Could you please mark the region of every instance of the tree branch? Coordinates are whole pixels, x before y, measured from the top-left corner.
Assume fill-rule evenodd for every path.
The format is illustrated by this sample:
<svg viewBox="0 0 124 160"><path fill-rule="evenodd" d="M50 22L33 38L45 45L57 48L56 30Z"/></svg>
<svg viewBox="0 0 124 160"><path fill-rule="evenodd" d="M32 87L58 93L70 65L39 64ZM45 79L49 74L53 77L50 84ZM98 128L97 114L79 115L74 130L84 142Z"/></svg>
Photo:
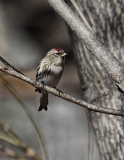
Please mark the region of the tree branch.
<svg viewBox="0 0 124 160"><path fill-rule="evenodd" d="M82 20L89 29L94 33L94 32L91 26L90 25L81 11L79 7L75 1L76 0L70 0L70 1L72 4L74 8L77 12Z"/></svg>
<svg viewBox="0 0 124 160"><path fill-rule="evenodd" d="M107 49L100 41L97 37L87 26L72 10L63 0L47 0L50 4L60 15L67 23L71 28L77 35L91 52L94 56L106 70L109 75L115 82L118 87L119 91L124 94L124 70L118 59L114 56L112 52Z"/></svg>
<svg viewBox="0 0 124 160"><path fill-rule="evenodd" d="M61 97L61 98L74 103L83 107L90 110L91 111L103 113L108 114L119 116L123 116L124 118L124 113L123 111L119 111L111 109L103 108L88 103L79 99L72 97L71 96L64 93L60 92L55 89L48 86L44 86L40 83L36 82L36 81L29 78L16 69L7 62L0 56L0 61L4 63L7 66L5 67L0 66L0 71L1 71L15 77L20 79L21 80L22 80L30 84L36 88L42 89L56 96Z"/></svg>

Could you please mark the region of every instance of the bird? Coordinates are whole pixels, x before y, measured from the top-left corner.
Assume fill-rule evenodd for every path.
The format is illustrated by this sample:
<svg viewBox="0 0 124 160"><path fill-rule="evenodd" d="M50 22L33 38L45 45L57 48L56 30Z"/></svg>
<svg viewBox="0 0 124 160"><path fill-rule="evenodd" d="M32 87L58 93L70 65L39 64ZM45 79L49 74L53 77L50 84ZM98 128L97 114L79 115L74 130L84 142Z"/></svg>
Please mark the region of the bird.
<svg viewBox="0 0 124 160"><path fill-rule="evenodd" d="M51 87L56 88L56 87L59 82L64 70L65 59L65 55L66 57L67 53L65 53L63 49L59 48L54 48L50 50L46 55L40 62L38 65L37 69L36 78L36 82L39 82L43 84ZM35 92L39 91L41 94L40 101L40 105L38 111L44 110L47 111L48 99L48 92L44 90L40 90L36 88Z"/></svg>

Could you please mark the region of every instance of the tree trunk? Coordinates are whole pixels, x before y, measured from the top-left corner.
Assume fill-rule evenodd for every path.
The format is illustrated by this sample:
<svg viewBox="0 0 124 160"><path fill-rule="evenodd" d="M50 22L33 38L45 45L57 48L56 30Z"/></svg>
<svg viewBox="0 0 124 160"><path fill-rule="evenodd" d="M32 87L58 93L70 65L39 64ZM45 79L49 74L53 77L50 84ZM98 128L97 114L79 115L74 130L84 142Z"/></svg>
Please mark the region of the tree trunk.
<svg viewBox="0 0 124 160"><path fill-rule="evenodd" d="M118 110L124 110L123 100L117 88L102 66L100 64L92 55L75 34L75 33L70 30L70 34L72 43L72 47L77 65L78 70L82 89L83 93L82 99L86 101L101 107L106 108L110 108ZM97 35L100 40L109 48L120 61L122 64L124 61L124 11L124 0L113 0L115 1L107 0L76 0L76 2L89 23L94 31ZM115 116L98 113L90 112L90 113L98 144L100 153L102 160L124 160L124 118ZM68 0L69 6L73 7L69 0Z"/></svg>

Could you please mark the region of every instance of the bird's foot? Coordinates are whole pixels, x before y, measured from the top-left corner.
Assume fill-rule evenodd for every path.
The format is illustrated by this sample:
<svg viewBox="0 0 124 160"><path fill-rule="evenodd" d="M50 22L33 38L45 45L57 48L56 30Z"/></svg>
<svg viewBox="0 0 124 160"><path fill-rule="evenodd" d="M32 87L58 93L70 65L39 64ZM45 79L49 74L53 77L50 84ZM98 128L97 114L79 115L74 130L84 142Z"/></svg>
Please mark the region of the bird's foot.
<svg viewBox="0 0 124 160"><path fill-rule="evenodd" d="M41 93L41 89L37 88L36 87L35 92L37 92ZM41 82L44 88L45 83L44 85L44 82Z"/></svg>
<svg viewBox="0 0 124 160"><path fill-rule="evenodd" d="M42 80L41 84L42 82L43 88L45 85L43 81Z"/></svg>
<svg viewBox="0 0 124 160"><path fill-rule="evenodd" d="M38 87L37 89L36 87L35 92L37 92L41 93L41 91Z"/></svg>
<svg viewBox="0 0 124 160"><path fill-rule="evenodd" d="M64 93L62 91L55 87L53 88L57 89L55 90L59 92L59 94L60 96L60 93Z"/></svg>

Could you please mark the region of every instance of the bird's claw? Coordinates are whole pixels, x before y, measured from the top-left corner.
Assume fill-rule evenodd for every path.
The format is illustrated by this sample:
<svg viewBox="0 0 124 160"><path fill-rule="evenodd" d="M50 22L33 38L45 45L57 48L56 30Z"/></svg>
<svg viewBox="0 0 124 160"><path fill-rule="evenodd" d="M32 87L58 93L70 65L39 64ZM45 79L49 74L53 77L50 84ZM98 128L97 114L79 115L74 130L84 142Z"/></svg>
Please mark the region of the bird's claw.
<svg viewBox="0 0 124 160"><path fill-rule="evenodd" d="M41 93L41 89L37 88L36 87L35 92L37 92ZM41 82L44 88L45 83L44 85L44 82Z"/></svg>
<svg viewBox="0 0 124 160"><path fill-rule="evenodd" d="M37 89L36 87L35 92L37 92L41 93L41 91L38 87Z"/></svg>
<svg viewBox="0 0 124 160"><path fill-rule="evenodd" d="M42 82L43 88L45 85L43 81L42 80L41 84Z"/></svg>
<svg viewBox="0 0 124 160"><path fill-rule="evenodd" d="M55 87L56 91L60 92L59 93L60 96L60 93L64 93L62 91Z"/></svg>

